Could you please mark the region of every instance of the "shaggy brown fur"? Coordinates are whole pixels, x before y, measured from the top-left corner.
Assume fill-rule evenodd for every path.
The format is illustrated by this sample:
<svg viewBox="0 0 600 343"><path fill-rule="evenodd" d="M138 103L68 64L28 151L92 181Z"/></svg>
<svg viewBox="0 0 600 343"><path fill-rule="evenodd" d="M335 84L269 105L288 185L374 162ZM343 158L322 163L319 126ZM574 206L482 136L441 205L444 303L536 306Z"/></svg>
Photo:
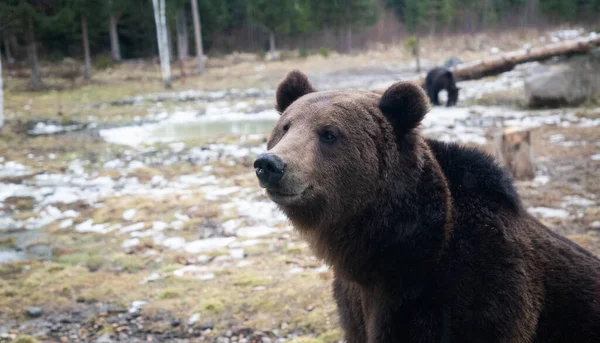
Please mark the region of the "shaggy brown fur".
<svg viewBox="0 0 600 343"><path fill-rule="evenodd" d="M408 82L391 86L381 97L373 93L356 91L335 91L315 92L304 74L296 71L289 74L277 90L277 108L282 114L268 143L268 153L261 155L255 163L260 183L311 245L316 254L327 262L335 272L334 291L347 343L424 342L600 342L600 261L580 247L547 229L524 210L510 179L489 156L477 150L425 139L419 133L418 126L429 106L423 91Z"/></svg>

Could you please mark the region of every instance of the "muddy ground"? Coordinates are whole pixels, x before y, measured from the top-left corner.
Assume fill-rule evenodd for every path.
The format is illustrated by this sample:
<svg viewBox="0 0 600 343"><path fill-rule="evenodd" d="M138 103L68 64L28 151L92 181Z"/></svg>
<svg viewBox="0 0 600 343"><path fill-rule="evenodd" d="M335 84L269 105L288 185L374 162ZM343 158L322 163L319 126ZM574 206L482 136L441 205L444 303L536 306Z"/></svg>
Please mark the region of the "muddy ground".
<svg viewBox="0 0 600 343"><path fill-rule="evenodd" d="M208 81L192 78L167 93L149 82L141 85L137 79L156 72L139 71L115 82L108 73L99 75L100 83L38 93L21 92L18 79L8 80L8 121L0 141L0 342L294 342L327 343L341 340L330 290L331 272L312 253L258 187L251 162L264 148L269 129L278 116L272 109L274 86L287 70L299 65L305 68L319 89L341 87L370 88L390 83L412 73L410 63L399 49L341 58L341 66L334 68L322 57L271 63L248 61L213 68ZM423 133L429 137L475 145L492 152L491 137L505 126L530 127L537 170L535 179L516 183L527 209L554 230L600 255L600 108L591 103L581 107L531 111L523 108L523 73L532 65L525 65L501 76L463 83L458 108L434 108L423 123ZM383 62L364 65L376 56ZM424 64L435 65L440 59L424 60Z"/></svg>

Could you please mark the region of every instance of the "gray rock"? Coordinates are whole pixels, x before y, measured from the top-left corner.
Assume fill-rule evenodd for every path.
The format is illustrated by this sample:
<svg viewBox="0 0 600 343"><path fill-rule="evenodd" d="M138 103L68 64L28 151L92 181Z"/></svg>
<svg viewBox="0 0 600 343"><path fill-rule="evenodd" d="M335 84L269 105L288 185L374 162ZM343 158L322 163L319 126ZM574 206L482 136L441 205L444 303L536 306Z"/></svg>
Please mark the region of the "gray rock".
<svg viewBox="0 0 600 343"><path fill-rule="evenodd" d="M270 338L266 337L262 337L262 343L271 343L272 341Z"/></svg>
<svg viewBox="0 0 600 343"><path fill-rule="evenodd" d="M581 104L590 99L600 96L600 58L594 57L593 53L588 55L576 56L555 64L539 65L528 70L525 79L525 92L526 98L530 107L547 107L576 106Z"/></svg>
<svg viewBox="0 0 600 343"><path fill-rule="evenodd" d="M445 62L443 66L448 69L452 68L462 63L462 60L455 56L453 56Z"/></svg>
<svg viewBox="0 0 600 343"><path fill-rule="evenodd" d="M217 338L215 343L228 343L230 342L229 338L225 337L219 337Z"/></svg>
<svg viewBox="0 0 600 343"><path fill-rule="evenodd" d="M42 316L43 312L42 308L38 307L28 307L26 311L27 316L31 317L32 318L38 318Z"/></svg>

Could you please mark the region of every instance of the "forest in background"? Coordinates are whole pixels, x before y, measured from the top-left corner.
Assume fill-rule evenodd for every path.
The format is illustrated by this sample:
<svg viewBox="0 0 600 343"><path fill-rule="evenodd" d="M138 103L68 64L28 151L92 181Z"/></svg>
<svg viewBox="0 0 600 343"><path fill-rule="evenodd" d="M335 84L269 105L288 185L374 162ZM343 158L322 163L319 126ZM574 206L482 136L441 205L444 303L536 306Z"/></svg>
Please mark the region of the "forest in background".
<svg viewBox="0 0 600 343"><path fill-rule="evenodd" d="M408 37L460 33L473 33L488 30L540 27L568 23L599 25L600 0L328 0L166 0L167 47L172 60L185 60L191 55L196 55L194 35L201 36L200 55L217 56L237 51L260 53L282 49L300 50L301 54L332 49L342 53L364 48L374 43L392 44ZM2 51L9 65L29 65L33 77L39 73L39 60L61 61L66 57L84 59L86 67L83 75L89 76L92 63L97 69L119 60L154 57L157 53L157 35L152 0L4 0L0 5L0 32ZM196 32L192 13L197 13L199 25ZM33 89L37 80L32 80Z"/></svg>

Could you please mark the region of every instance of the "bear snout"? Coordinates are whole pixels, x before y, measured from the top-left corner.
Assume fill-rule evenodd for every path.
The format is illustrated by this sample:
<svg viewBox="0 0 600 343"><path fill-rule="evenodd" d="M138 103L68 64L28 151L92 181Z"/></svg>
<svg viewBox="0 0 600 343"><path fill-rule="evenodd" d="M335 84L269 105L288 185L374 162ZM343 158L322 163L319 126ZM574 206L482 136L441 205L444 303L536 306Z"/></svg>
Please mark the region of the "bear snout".
<svg viewBox="0 0 600 343"><path fill-rule="evenodd" d="M261 187L266 188L272 188L276 187L281 180L285 174L286 165L279 157L272 153L263 153L255 160L254 165L255 170Z"/></svg>

